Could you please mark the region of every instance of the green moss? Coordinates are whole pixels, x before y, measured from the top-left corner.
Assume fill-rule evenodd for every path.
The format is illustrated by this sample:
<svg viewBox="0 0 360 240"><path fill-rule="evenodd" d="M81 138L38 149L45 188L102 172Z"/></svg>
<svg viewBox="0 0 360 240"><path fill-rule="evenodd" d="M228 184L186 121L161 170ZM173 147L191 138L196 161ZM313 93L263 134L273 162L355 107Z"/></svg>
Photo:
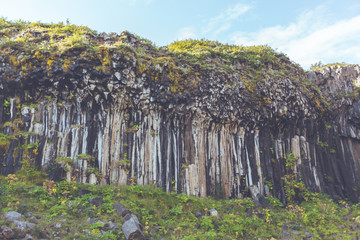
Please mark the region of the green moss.
<svg viewBox="0 0 360 240"><path fill-rule="evenodd" d="M12 137L8 135L1 133L0 134L0 149L2 150L6 150L8 149L10 145L10 141Z"/></svg>
<svg viewBox="0 0 360 240"><path fill-rule="evenodd" d="M90 156L92 155L84 154L78 154L76 158L81 160L85 160L90 162L94 161L94 157Z"/></svg>

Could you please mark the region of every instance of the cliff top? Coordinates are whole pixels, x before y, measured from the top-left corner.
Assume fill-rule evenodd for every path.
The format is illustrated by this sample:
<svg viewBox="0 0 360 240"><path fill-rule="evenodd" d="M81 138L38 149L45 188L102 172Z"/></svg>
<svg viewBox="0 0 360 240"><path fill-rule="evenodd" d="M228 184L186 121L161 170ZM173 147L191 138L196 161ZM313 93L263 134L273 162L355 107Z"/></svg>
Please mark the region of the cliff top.
<svg viewBox="0 0 360 240"><path fill-rule="evenodd" d="M99 58L100 61L105 62L104 55L106 51L113 52L118 52L139 58L146 61L165 62L173 62L183 73L187 73L192 70L205 71L210 71L215 69L221 72L232 73L238 70L247 70L254 76L263 75L266 70L271 76L271 70L281 70L285 75L290 71L300 70L299 65L293 64L284 54L279 53L267 46L252 46L248 47L225 44L217 42L205 40L192 40L178 41L164 47L157 47L150 41L125 31L120 34L112 33L99 33L86 27L73 25L68 25L61 23L56 24L34 23L21 21L13 22L0 18L0 49L13 55L24 56L20 59L22 63L27 58L33 57L38 58L40 54L50 58L58 58L79 55L85 55L90 57ZM105 65L103 69L104 72L110 71ZM13 60L14 65L20 64Z"/></svg>
<svg viewBox="0 0 360 240"><path fill-rule="evenodd" d="M76 91L80 100L115 101L124 91L133 97L127 96L133 107L148 109L149 104L154 107L157 103L167 108L175 106L176 111L202 112L219 119L233 118L251 119L253 122L278 116L290 118L297 116L312 117L330 107L328 96L318 86L316 74L310 78L299 65L294 63L284 53L279 53L267 46L252 46L248 47L225 44L206 40L194 40L176 41L165 47L157 47L150 41L125 31L120 34L112 33L99 33L86 27L60 23L56 24L33 23L21 21L13 22L0 18L0 77L0 89L7 89L11 96L24 95L24 86L35 101L46 96L71 100ZM318 73L325 72L333 67L323 67ZM352 85L345 94L351 94Z"/></svg>

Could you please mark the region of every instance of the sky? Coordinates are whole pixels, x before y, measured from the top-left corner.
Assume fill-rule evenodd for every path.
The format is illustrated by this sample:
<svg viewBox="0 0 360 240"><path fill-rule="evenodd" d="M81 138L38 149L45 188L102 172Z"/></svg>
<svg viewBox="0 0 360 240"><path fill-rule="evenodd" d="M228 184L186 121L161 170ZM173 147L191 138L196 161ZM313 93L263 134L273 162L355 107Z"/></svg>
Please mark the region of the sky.
<svg viewBox="0 0 360 240"><path fill-rule="evenodd" d="M278 51L284 53L305 69L309 69L310 65L320 61L324 64L338 62L343 62L353 64L360 64L360 0L344 0L340 1L330 0L220 0L97 0L0 0L0 16L12 20L20 19L34 22L55 23L68 21L73 24L87 26L99 32L113 32L120 33L125 30L150 40L157 46L167 45L177 40L192 39L205 39L243 46L258 45L266 44Z"/></svg>

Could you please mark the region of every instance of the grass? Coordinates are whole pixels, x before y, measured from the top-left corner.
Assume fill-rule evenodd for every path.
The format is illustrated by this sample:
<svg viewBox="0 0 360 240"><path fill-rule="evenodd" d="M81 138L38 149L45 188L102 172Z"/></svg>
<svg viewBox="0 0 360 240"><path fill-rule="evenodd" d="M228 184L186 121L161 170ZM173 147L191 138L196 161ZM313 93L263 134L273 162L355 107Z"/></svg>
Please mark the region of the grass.
<svg viewBox="0 0 360 240"><path fill-rule="evenodd" d="M294 230L299 235L292 235L296 239L303 239L305 233L311 233L315 239L354 239L358 236L359 228L355 229L356 223L354 219L360 215L360 204L352 204L344 202L336 203L326 196L320 195L310 201L305 201L297 205L283 206L279 200L273 197L268 197L267 200L272 207L268 209L255 207L253 200L248 198L223 200L211 198L190 197L184 194L167 193L152 185L146 186L133 185L116 187L112 185L103 186L61 181L56 183L44 179L43 186L37 186L30 182L21 181L15 174L0 178L0 199L1 215L11 210L22 213L31 212L38 219L32 220L37 226L31 234L37 238L46 237L52 239L58 237L62 239L124 239L121 229L123 219L116 215L112 207L113 202L118 202L129 208L139 219L144 228L144 236L155 239L259 239L283 238L283 229L291 234ZM102 223L91 224L86 220L90 217L97 221L107 222L111 221L120 226L120 230L107 231L101 235ZM88 199L99 196L103 198L104 203L97 208L89 204ZM219 213L218 217L209 215L209 210L215 208ZM80 196L80 189L87 189L92 193ZM0 217L0 225L11 224ZM199 218L195 217L195 212L200 212L203 216ZM62 228L56 228L56 223L62 223ZM246 214L252 212L251 216Z"/></svg>
<svg viewBox="0 0 360 240"><path fill-rule="evenodd" d="M79 66L86 66L90 63L94 68L105 73L113 72L111 64L114 60L114 54L123 56L125 60L136 59L137 74L146 73L153 81L158 81L166 76L171 80L170 86L173 93L181 92L185 85L196 86L208 72L217 72L223 74L229 74L240 73L247 81L256 83L264 79L288 77L290 71L295 75L301 74L302 70L298 65L292 63L287 56L274 50L267 45L246 47L219 43L219 42L204 40L194 40L176 41L167 46L160 48L156 46L150 41L126 31L120 34L108 34L106 39L95 31L83 26L60 23L55 24L35 23L21 21L9 21L0 17L0 49L7 53L8 62L15 67L14 74L21 69L24 77L31 75L34 70L43 65L48 78L54 77L51 72L55 69L61 69L65 72L71 70L75 60ZM198 77L200 71L204 76ZM12 76L4 76L10 79Z"/></svg>
<svg viewBox="0 0 360 240"><path fill-rule="evenodd" d="M327 64L323 64L320 60L319 62L315 63L310 66L310 70L313 71L319 71L329 67L336 66L340 66L345 67L350 65L352 64L348 64L344 62L338 63L340 62L331 63Z"/></svg>

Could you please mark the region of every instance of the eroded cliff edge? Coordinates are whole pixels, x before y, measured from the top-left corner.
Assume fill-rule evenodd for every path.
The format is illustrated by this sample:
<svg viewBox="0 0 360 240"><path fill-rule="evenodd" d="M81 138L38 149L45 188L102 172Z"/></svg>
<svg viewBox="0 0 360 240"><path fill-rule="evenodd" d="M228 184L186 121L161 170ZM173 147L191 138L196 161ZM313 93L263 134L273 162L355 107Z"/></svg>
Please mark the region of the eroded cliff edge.
<svg viewBox="0 0 360 240"><path fill-rule="evenodd" d="M249 187L256 185L263 194L269 191L275 196L285 201L286 184L284 177L292 173L296 181L302 181L310 191L322 191L337 199L344 198L357 202L360 195L360 107L358 89L360 68L356 65L334 65L312 72L306 73L283 54L278 53L266 46L252 47L239 47L206 41L186 41L174 43L167 47L157 48L148 41L128 33L116 34L98 34L86 28L62 25L27 24L19 26L9 24L1 28L0 85L0 109L1 137L0 143L1 174L8 174L19 170L24 159L50 173L51 178L62 176L57 161L60 157L68 157L74 161L71 173L76 180L84 182L98 182L104 184L156 184L169 191L173 190L201 196L239 197L249 195Z"/></svg>

